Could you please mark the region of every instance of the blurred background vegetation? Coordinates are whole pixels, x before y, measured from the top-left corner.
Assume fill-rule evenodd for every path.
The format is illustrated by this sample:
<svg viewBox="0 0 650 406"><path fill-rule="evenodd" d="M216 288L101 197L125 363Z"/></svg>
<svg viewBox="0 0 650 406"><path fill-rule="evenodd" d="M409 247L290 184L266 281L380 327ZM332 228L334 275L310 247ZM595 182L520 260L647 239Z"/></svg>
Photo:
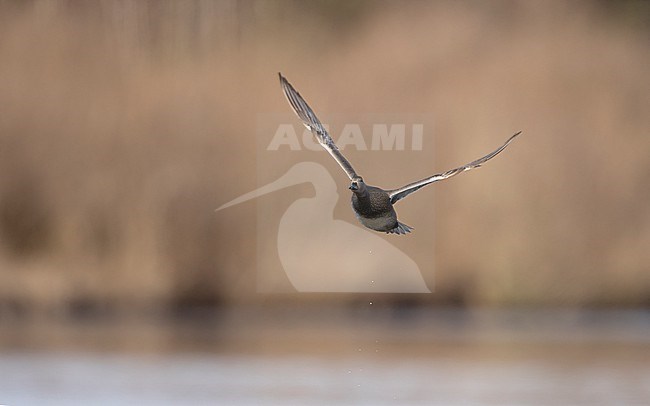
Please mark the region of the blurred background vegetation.
<svg viewBox="0 0 650 406"><path fill-rule="evenodd" d="M270 298L256 293L255 218L213 209L257 186L254 160L257 113L287 113L275 72L282 71L319 99L317 111L344 111L349 114L407 112L434 114L436 121L436 169L447 169L491 148L516 129L525 134L491 170L436 186L435 293L417 298L418 303L477 306L648 306L650 302L650 35L650 3L642 1L493 1L379 2L363 1L0 1L0 316L9 318L35 314L79 315L116 312L163 311L266 302L341 301L342 297L291 295ZM411 218L427 208L424 197L413 206ZM402 179L413 177L406 169Z"/></svg>

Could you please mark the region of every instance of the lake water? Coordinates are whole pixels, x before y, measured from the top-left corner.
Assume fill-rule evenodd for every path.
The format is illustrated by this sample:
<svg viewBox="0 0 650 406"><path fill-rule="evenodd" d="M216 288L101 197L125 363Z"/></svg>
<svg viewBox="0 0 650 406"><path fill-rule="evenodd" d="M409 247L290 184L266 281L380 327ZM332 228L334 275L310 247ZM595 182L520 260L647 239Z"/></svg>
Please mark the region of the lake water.
<svg viewBox="0 0 650 406"><path fill-rule="evenodd" d="M17 340L25 326L9 331L4 327L3 351L0 357L0 405L200 404L213 405L387 405L552 405L556 404L597 405L650 404L650 319L647 311L625 312L417 312L406 318L386 315L351 314L345 311L317 312L321 317L311 317L310 312L235 311L221 317L217 323L143 324L99 323L42 328L30 327L31 335L40 331L51 343L48 349L37 339Z"/></svg>

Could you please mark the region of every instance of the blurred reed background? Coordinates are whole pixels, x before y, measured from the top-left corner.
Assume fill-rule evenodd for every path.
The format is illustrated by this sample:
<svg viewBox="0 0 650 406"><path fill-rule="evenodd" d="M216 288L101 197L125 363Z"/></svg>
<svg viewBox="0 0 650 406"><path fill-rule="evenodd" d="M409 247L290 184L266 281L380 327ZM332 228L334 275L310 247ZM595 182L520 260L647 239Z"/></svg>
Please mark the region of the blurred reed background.
<svg viewBox="0 0 650 406"><path fill-rule="evenodd" d="M282 71L318 100L318 111L385 114L397 111L434 114L436 122L436 169L447 169L491 148L518 128L525 135L487 171L436 186L435 293L417 299L421 303L476 306L647 306L650 302L650 144L649 3L641 1L495 2L245 1L0 1L0 318L19 318L30 315L152 311L257 303L276 300L255 293L255 218L214 212L214 208L256 187L254 164L257 113L286 113L288 107L280 92L275 72ZM420 195L410 217L427 208L426 199ZM287 295L281 301L299 305L309 297ZM414 176L405 168L398 179L410 179ZM324 302L339 302L341 298L317 297Z"/></svg>

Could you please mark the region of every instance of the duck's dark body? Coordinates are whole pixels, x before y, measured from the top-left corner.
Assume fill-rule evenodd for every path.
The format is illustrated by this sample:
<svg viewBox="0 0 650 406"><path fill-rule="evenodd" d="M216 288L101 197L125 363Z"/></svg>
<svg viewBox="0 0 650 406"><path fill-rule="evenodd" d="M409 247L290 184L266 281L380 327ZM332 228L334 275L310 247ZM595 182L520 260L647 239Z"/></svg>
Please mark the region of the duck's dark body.
<svg viewBox="0 0 650 406"><path fill-rule="evenodd" d="M404 234L409 232L412 228L397 221L397 215L393 207L389 194L385 191L376 187L366 185L362 189L354 191L351 199L354 212L359 221L365 226L376 231L380 231L390 233Z"/></svg>

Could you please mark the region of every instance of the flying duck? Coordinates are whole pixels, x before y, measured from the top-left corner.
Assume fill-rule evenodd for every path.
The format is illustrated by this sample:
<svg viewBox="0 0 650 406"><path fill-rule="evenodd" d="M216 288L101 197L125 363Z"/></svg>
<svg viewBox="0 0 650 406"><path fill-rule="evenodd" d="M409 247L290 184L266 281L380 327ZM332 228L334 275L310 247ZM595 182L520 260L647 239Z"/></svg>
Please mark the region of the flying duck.
<svg viewBox="0 0 650 406"><path fill-rule="evenodd" d="M499 148L483 157L457 168L419 180L396 189L386 190L366 184L361 176L357 174L348 160L344 157L323 125L306 102L280 72L279 77L282 89L289 103L296 114L307 128L312 132L322 147L328 151L346 173L351 182L349 188L352 192L352 205L355 215L362 225L376 231L402 235L410 232L413 228L397 220L397 215L393 206L398 201L425 186L437 181L445 180L466 171L477 168L494 157L506 148L521 131L514 134Z"/></svg>

